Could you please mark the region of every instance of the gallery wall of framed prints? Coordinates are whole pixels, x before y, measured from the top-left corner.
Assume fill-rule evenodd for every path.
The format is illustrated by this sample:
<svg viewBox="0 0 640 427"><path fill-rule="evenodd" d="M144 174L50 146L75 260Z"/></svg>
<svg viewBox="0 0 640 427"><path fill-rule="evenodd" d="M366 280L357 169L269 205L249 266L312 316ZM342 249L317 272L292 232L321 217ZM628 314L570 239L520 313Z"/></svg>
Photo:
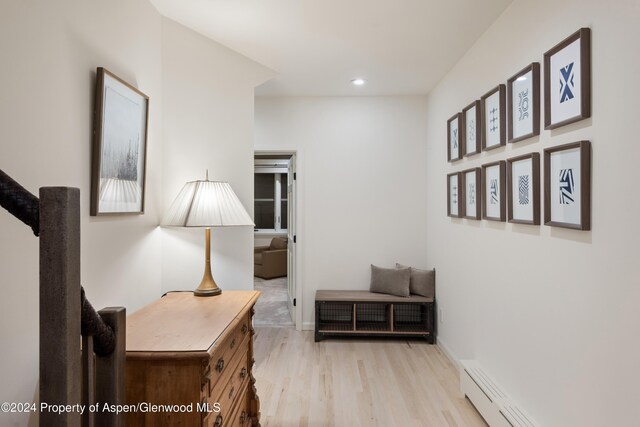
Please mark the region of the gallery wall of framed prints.
<svg viewBox="0 0 640 427"><path fill-rule="evenodd" d="M515 143L540 135L540 122L544 119L544 130L550 130L591 117L591 29L581 28L543 54L543 84L540 62L532 62L508 78L506 84L499 83L479 99L472 101L447 121L447 160L451 163L461 161L465 164L481 157L482 165L468 164L465 169L447 174L447 213L448 217L535 225L541 225L541 202L545 225L584 231L591 229L591 141L582 140L566 144L548 146L555 136L553 132L547 135L544 149L509 157L505 160L489 158L496 153L504 153L516 148ZM541 97L544 97L544 117L541 117Z"/></svg>

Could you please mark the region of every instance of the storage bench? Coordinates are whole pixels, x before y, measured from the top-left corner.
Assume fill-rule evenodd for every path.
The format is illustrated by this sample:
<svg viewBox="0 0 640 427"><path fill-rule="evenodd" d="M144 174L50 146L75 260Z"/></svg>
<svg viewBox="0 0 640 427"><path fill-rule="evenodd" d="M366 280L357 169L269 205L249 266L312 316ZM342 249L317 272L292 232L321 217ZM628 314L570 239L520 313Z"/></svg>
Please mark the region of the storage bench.
<svg viewBox="0 0 640 427"><path fill-rule="evenodd" d="M320 290L315 293L315 341L317 342L328 336L384 336L421 337L426 339L430 344L435 344L435 300L431 298L414 295L407 297L402 297L365 291L340 291Z"/></svg>

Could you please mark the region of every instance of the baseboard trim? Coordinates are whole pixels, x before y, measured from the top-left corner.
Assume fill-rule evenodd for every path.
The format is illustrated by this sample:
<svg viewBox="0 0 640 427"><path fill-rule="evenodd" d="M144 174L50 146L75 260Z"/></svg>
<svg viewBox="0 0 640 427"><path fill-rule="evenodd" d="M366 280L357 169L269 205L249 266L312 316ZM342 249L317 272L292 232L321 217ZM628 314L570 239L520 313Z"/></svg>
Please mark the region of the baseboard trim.
<svg viewBox="0 0 640 427"><path fill-rule="evenodd" d="M314 331L315 329L315 322L303 322L302 326L302 330L305 331Z"/></svg>
<svg viewBox="0 0 640 427"><path fill-rule="evenodd" d="M459 372L462 368L462 364L459 362L459 358L457 358L446 343L439 335L437 338L437 345L442 352L456 368Z"/></svg>

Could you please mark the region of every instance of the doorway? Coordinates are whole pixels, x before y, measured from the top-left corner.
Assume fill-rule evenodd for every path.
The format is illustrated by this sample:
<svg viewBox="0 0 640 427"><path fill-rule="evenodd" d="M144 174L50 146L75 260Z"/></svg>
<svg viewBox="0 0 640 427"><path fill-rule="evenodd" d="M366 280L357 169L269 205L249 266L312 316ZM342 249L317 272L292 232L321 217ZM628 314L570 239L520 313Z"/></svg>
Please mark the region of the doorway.
<svg viewBox="0 0 640 427"><path fill-rule="evenodd" d="M268 153L256 151L254 157L254 221L256 225L254 232L254 290L260 290L262 294L256 305L256 313L254 318L256 325L285 327L296 326L296 311L297 307L296 294L296 223L297 177L295 152L279 153Z"/></svg>

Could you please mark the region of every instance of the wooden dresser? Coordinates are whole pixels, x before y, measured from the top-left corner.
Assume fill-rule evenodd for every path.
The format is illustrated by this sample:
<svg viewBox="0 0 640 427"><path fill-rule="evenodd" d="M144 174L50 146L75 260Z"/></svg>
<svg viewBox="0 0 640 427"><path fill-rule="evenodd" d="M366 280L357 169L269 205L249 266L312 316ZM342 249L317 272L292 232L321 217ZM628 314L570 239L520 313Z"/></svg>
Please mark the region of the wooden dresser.
<svg viewBox="0 0 640 427"><path fill-rule="evenodd" d="M127 426L259 426L259 402L252 373L253 360L253 334L252 318L259 291L224 291L221 295L213 297L195 297L189 292L171 293L127 317L126 401L132 411L126 414Z"/></svg>

